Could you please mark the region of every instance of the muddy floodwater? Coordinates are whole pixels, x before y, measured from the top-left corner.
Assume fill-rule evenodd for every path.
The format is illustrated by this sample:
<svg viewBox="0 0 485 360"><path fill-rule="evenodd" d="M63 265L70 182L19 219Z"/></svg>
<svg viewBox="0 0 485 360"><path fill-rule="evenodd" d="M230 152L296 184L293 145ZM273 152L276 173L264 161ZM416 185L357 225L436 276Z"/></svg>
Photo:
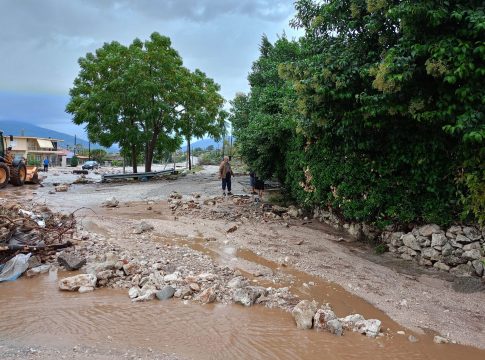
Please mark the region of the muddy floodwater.
<svg viewBox="0 0 485 360"><path fill-rule="evenodd" d="M441 279L424 276L395 276L394 271L356 256L354 249L328 239L329 229L309 229L293 223L290 227L259 222L247 223L241 221L235 234L225 234L229 222L224 219L214 220L172 214L166 202L167 195L175 189L187 197L195 190L210 196L219 194L217 178L210 173L184 177L176 182L154 182L143 184L112 184L72 185L66 194L49 194L52 187L48 182L45 187L9 188L8 199L35 201L69 213L81 207L91 208L77 214L80 226L102 244L115 244L132 251L139 249L147 252L168 247L186 247L208 256L217 264L235 269L256 285L267 287L286 287L301 299L314 299L320 304L329 302L339 317L360 312L366 319L381 319L383 335L374 339L347 330L340 338L325 331L297 329L291 314L280 309L270 309L257 305L247 308L240 305L209 304L201 305L196 302L177 299L132 304L127 290L100 288L91 293L82 294L58 291L57 279L74 274L52 272L33 278L21 278L14 282L0 283L0 360L4 344L27 351L14 359L74 359L73 349L92 348L110 354L109 360L121 358L170 359L352 359L366 360L393 359L485 360L485 350L456 344L435 344L432 339L436 333L427 329L430 322L423 314L433 319L445 320L451 324L447 331L439 331L440 335L447 336L447 332L458 329L462 332L463 323L474 329L474 339L483 339L481 295L459 294L458 304L467 304L470 298L477 307L459 307L449 299L455 296ZM406 319L384 310L383 306L407 299L415 308L401 309L410 318L423 319L422 326L405 327ZM307 261L322 271L319 277L300 266L284 265L274 257L294 256L302 265L315 254L319 254L317 259ZM132 230L143 219L156 227L149 235L137 237ZM100 207L102 201L114 195L123 200L122 205L114 209ZM30 347L55 349L53 355L37 356L29 353ZM304 243L297 248L287 239L304 238ZM337 271L343 272L339 282L326 277ZM235 182L235 192L242 192L242 185ZM369 293L375 294L374 301L364 298ZM467 343L483 347L480 340ZM361 285L359 292L350 292L356 285ZM423 280L434 286L422 288ZM229 208L227 199L220 207ZM0 192L0 198L6 197L7 192ZM57 176L52 176L52 182L60 180ZM145 355L132 357L133 352ZM467 322L459 323L466 316ZM93 355L92 360L102 359Z"/></svg>
<svg viewBox="0 0 485 360"><path fill-rule="evenodd" d="M149 349L155 351L173 352L185 358L202 359L401 359L456 359L462 356L468 360L483 359L484 352L472 348L454 345L439 345L431 343L425 337L417 343L408 342L407 336L384 337L379 339L371 339L359 334L348 332L341 338L327 333L310 330L297 330L289 313L256 306L249 309L234 305L197 305L176 300L163 302L131 303L125 291L105 289L82 295L75 293L60 292L57 288L57 274L52 272L33 279L21 279L15 282L0 284L0 324L0 336L2 340L28 345L57 346L61 344L67 348L80 344L101 347L105 346L122 351L130 349Z"/></svg>

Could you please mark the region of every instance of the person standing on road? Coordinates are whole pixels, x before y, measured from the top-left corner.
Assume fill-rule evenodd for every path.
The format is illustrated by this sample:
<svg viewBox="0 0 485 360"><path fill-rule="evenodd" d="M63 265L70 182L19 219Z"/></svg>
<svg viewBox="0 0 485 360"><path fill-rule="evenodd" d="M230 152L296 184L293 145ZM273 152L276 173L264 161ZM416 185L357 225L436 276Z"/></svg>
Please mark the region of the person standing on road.
<svg viewBox="0 0 485 360"><path fill-rule="evenodd" d="M43 162L44 168L44 172L48 172L49 162L48 158L46 157Z"/></svg>
<svg viewBox="0 0 485 360"><path fill-rule="evenodd" d="M231 176L233 176L234 175L232 171L228 156L224 156L224 160L221 163L219 169L219 177L222 181L222 185L223 195L224 197L226 194L226 187L227 185L228 195L232 195L231 188Z"/></svg>

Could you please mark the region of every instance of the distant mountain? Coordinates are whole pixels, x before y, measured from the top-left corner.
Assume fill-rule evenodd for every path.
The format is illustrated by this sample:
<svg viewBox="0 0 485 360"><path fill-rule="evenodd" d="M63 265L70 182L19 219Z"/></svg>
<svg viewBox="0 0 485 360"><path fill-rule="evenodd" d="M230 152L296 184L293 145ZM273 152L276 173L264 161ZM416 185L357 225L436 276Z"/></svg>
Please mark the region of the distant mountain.
<svg viewBox="0 0 485 360"><path fill-rule="evenodd" d="M60 145L61 147L66 148L66 146L73 147L75 142L75 137L67 134L37 126L29 123L16 121L10 121L0 120L0 128L4 133L5 136L11 135L18 136L27 136L49 138L64 140ZM88 148L89 144L87 140L76 137L76 144L81 144L84 148ZM114 146L108 149L109 152L114 152L118 151L118 147ZM102 148L100 145L91 143L91 149Z"/></svg>
<svg viewBox="0 0 485 360"><path fill-rule="evenodd" d="M205 139L198 140L192 143L191 144L191 149L193 150L197 148L200 148L204 150L209 146L213 145L215 149L219 149L222 148L222 141L218 142L212 139L208 138L203 138ZM181 147L181 150L185 152L187 150L187 146L186 144ZM227 138L230 142L230 137Z"/></svg>

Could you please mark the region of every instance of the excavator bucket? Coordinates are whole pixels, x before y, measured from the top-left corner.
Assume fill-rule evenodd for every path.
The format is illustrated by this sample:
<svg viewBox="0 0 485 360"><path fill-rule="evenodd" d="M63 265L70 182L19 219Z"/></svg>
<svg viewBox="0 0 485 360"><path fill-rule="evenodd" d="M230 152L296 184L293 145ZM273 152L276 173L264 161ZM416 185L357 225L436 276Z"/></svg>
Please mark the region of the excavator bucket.
<svg viewBox="0 0 485 360"><path fill-rule="evenodd" d="M26 178L25 182L30 183L38 184L39 183L38 168L35 166L27 166L27 171Z"/></svg>

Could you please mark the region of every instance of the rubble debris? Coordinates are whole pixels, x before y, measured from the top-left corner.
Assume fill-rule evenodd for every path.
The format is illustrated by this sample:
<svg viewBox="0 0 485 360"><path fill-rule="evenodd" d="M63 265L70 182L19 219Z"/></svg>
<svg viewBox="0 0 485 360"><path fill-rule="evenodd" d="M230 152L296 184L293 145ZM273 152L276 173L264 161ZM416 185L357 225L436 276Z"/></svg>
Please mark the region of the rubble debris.
<svg viewBox="0 0 485 360"><path fill-rule="evenodd" d="M72 238L76 222L73 213L69 215L65 215L54 213L48 208L44 206L36 206L28 211L19 204L10 202L5 205L0 207L0 265L5 263L21 254L37 254L26 264L27 268L22 273L30 267L31 268L41 265L47 259L54 255L56 250L73 246L73 241L64 239L68 236Z"/></svg>

